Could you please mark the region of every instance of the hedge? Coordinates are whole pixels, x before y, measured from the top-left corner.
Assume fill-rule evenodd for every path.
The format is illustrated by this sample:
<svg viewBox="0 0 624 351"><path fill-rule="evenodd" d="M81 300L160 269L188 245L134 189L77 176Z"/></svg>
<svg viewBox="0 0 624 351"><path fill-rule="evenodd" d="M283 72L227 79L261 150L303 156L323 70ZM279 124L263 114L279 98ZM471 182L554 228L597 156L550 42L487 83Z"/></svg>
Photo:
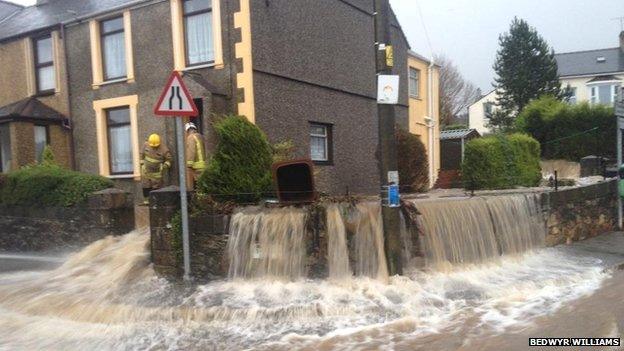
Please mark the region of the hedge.
<svg viewBox="0 0 624 351"><path fill-rule="evenodd" d="M541 154L544 159L564 159L577 162L585 156L593 155L611 158L615 157L616 120L614 115L613 108L603 105L591 105L587 103L581 103L573 106L549 96L545 96L530 103L516 119L516 128L520 131L528 134L538 140L541 145Z"/></svg>
<svg viewBox="0 0 624 351"><path fill-rule="evenodd" d="M541 179L540 158L540 146L536 140L524 134L513 134L509 135L495 135L471 140L466 144L464 160L462 167L462 178L466 189L504 189L519 186L531 187L538 185Z"/></svg>
<svg viewBox="0 0 624 351"><path fill-rule="evenodd" d="M112 187L114 182L106 178L100 176L82 173L66 169L51 163L44 163L39 165L28 166L4 175L0 190L0 203L8 205L43 206L70 206L84 201L89 194Z"/></svg>
<svg viewBox="0 0 624 351"><path fill-rule="evenodd" d="M218 139L218 143L215 153L211 159L206 170L201 176L198 182L198 192L203 195L209 196L218 201L242 203L251 203L260 200L263 195L271 191L272 183L271 167L273 158L272 149L265 134L255 125L249 122L244 116L227 116L217 121L214 126Z"/></svg>
<svg viewBox="0 0 624 351"><path fill-rule="evenodd" d="M401 129L397 128L396 138L397 136L398 168L402 192L423 192L427 190L429 186L428 167L428 163L427 152L425 146L422 142L419 137Z"/></svg>

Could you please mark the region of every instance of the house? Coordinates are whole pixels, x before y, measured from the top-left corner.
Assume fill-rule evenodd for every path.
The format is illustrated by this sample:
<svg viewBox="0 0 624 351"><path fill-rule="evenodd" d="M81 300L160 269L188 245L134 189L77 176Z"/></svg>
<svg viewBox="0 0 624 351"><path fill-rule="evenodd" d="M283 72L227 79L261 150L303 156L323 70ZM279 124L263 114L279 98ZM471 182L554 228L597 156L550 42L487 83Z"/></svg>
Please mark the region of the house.
<svg viewBox="0 0 624 351"><path fill-rule="evenodd" d="M424 57L412 51L408 51L408 76L409 82L408 86L409 100L409 132L418 136L425 146L428 157L430 187L433 187L437 179L440 166L440 134L439 111L439 82L440 66L433 63Z"/></svg>
<svg viewBox="0 0 624 351"><path fill-rule="evenodd" d="M490 129L487 125L488 121L488 116L495 112L499 108L496 104L497 97L496 90L493 90L484 95L478 100L469 106L468 111L468 124L469 128L474 129L481 134L486 134L490 133Z"/></svg>
<svg viewBox="0 0 624 351"><path fill-rule="evenodd" d="M0 27L1 50L19 54L23 63L13 72L0 67L4 75L15 75L1 81L24 80L49 61L34 64L35 56L23 47L34 46L39 35L52 38L55 93L41 97L31 88L1 99L7 105L24 98L33 97L67 117L71 126L74 165L77 170L99 174L114 179L118 186L138 194L140 185L139 148L150 133L159 133L170 148L175 152L175 125L172 120L153 116L152 110L171 70L180 71L201 112L193 119L207 137L209 148L214 148L215 140L211 126L215 114L234 113L243 115L262 129L273 143L291 140L297 145L296 157L312 157L317 167L319 191L342 194L347 189L359 193L378 193L379 173L376 158L378 128L376 93L373 2L360 0L135 0L39 0L37 5L21 9ZM398 21L392 16L395 73L401 75L401 95L396 109L397 123L408 129L407 52L409 47Z"/></svg>
<svg viewBox="0 0 624 351"><path fill-rule="evenodd" d="M619 46L612 48L561 53L555 55L558 66L559 79L563 88L570 87L571 96L568 101L572 104L582 102L597 103L611 105L615 102L616 88L624 83L624 30L619 35ZM492 91L469 107L469 127L477 129L480 133L485 134L491 131L486 127L487 119L487 108L491 108L491 112L495 110L496 106L491 104L496 102L496 92Z"/></svg>

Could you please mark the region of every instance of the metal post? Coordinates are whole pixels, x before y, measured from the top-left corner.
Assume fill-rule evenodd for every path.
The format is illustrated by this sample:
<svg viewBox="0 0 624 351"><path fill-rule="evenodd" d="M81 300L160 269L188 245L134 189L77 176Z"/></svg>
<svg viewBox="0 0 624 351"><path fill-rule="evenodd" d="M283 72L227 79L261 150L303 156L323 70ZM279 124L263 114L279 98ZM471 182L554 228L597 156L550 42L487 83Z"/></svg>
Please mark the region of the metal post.
<svg viewBox="0 0 624 351"><path fill-rule="evenodd" d="M380 193L382 197L388 195L383 186L389 185L389 172L394 172L398 170L398 166L395 127L395 110L393 105L378 104L379 125L378 132L380 155L379 163L381 186ZM384 236L384 246L389 275L402 274L400 227L400 208L396 207L385 206L382 199L382 216ZM389 0L375 0L375 51L377 75L392 74L392 67L388 66L385 48L391 45L391 37Z"/></svg>
<svg viewBox="0 0 624 351"><path fill-rule="evenodd" d="M183 117L176 117L176 131L178 155L179 180L180 188L181 209L182 231L183 257L184 265L184 280L190 280L191 269L190 264L189 230L188 215L187 185L186 178L185 149L183 125Z"/></svg>
<svg viewBox="0 0 624 351"><path fill-rule="evenodd" d="M554 184L555 192L559 191L558 190L558 172L556 169L554 172Z"/></svg>
<svg viewBox="0 0 624 351"><path fill-rule="evenodd" d="M618 120L617 131L617 158L618 182L623 181L619 179L619 171L622 165L622 129L621 130L619 121ZM622 199L618 192L618 227L621 231L623 228L623 219L624 215ZM618 118L620 117L615 117Z"/></svg>

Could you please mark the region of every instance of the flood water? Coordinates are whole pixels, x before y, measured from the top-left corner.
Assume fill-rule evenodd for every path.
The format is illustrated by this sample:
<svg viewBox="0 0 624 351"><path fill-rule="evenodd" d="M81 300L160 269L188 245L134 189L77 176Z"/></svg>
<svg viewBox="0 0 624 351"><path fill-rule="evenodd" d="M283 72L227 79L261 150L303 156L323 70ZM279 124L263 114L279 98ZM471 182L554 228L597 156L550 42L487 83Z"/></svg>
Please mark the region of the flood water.
<svg viewBox="0 0 624 351"><path fill-rule="evenodd" d="M51 271L0 273L0 350L352 350L515 349L525 349L527 333L541 325L541 332L571 319L565 309L577 303L586 314L594 312L592 292L607 293L623 287L624 283L610 283L613 273L605 271L599 259L578 257L557 249L542 249L481 264L466 265L443 271L415 270L404 277L391 277L387 283L368 277L322 280L236 279L189 287L179 287L156 277L149 263L149 236L145 231L102 240L69 257L63 265ZM618 322L608 321L590 325L603 334L613 333ZM600 289L606 281L611 290L604 292ZM510 334L523 336L518 339L502 337Z"/></svg>

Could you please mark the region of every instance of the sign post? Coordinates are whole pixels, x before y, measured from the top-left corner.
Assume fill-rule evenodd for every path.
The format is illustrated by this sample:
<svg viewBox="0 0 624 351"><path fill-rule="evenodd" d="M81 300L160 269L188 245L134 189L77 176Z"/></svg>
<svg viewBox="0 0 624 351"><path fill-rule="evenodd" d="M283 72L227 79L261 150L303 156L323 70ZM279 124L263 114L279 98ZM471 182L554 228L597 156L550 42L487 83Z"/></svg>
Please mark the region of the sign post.
<svg viewBox="0 0 624 351"><path fill-rule="evenodd" d="M186 174L185 152L184 131L183 118L186 116L197 116L198 110L179 73L174 71L171 75L154 109L154 115L172 117L176 118L176 136L177 142L180 196L181 202L181 212L184 272L184 280L190 280L190 254L188 212L188 204Z"/></svg>
<svg viewBox="0 0 624 351"><path fill-rule="evenodd" d="M619 190L620 183L624 181L621 177L620 170L622 167L623 158L622 151L622 131L624 128L624 87L619 87L617 96L614 107L615 113L617 120L617 158L618 180L618 188ZM624 212L622 196L618 195L618 227L621 231L623 228L623 224Z"/></svg>

